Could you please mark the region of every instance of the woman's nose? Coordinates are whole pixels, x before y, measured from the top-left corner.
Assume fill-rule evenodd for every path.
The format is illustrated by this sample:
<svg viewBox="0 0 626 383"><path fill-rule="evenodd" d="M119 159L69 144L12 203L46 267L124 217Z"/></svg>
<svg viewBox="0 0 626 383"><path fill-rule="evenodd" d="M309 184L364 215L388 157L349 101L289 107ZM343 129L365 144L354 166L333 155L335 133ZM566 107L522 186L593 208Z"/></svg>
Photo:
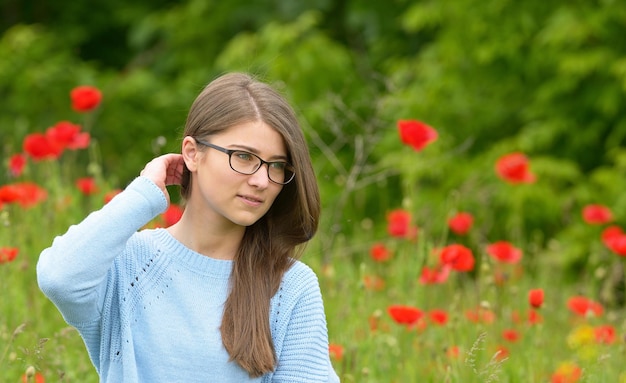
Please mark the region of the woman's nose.
<svg viewBox="0 0 626 383"><path fill-rule="evenodd" d="M261 188L266 188L269 184L271 182L269 178L269 164L262 164L258 170L254 173L249 176L248 184Z"/></svg>

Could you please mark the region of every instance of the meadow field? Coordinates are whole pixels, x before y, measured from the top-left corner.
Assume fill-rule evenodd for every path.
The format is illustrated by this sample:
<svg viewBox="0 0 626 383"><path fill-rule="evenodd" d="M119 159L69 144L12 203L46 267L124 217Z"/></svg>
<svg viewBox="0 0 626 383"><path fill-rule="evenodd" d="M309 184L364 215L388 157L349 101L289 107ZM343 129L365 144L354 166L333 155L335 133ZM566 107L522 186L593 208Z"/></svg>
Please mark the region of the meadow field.
<svg viewBox="0 0 626 383"><path fill-rule="evenodd" d="M417 187L409 166L405 166L408 180L402 196L384 196L397 201L396 208L387 210L384 219L353 215L340 221L351 224L351 230L339 231L326 222L304 252L303 260L317 272L325 301L333 363L343 382L522 382L526 383L605 382L626 382L624 294L624 256L626 252L626 236L616 222L612 206L596 201L575 209L567 221L570 231L582 242L584 258L567 267L565 246L557 239L520 243L521 218L529 208L519 202L545 180L533 168L533 159L520 152L504 153L494 161L474 170L495 183L514 209L499 211L496 203L487 202L480 211L460 210L455 202L444 216L435 216ZM89 133L88 124L63 121L51 127L24 136L21 152L4 153L2 170L9 180L0 189L0 382L97 382L97 377L77 332L66 324L60 314L38 289L35 270L39 253L71 225L104 204L123 187L102 171L100 149ZM427 153L440 144L437 129L417 120L398 120L394 142L400 162L426 161L426 166L435 166L438 157ZM169 210L145 227L164 227L176 221L183 207L173 203ZM72 98L76 119L85 119L98 106L99 98L83 104ZM509 214L507 228L494 228L486 217ZM510 236L493 238L489 231L498 229ZM388 190L381 184L381 199ZM338 212L324 212L334 217Z"/></svg>

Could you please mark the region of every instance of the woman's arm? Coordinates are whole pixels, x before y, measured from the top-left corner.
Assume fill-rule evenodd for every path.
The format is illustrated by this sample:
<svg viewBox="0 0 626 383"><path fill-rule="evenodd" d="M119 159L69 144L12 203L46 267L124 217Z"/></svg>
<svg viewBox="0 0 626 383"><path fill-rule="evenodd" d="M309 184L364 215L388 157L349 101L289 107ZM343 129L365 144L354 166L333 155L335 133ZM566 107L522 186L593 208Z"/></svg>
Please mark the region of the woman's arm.
<svg viewBox="0 0 626 383"><path fill-rule="evenodd" d="M115 257L122 253L128 239L148 222L167 208L169 199L165 188L166 184L175 183L176 177L171 176L172 168L179 169L179 155L171 154L159 157L146 165L141 176L137 178L123 191L102 208L92 213L77 225L71 226L65 234L56 238L51 246L41 253L37 266L37 275L40 288L59 309L68 323L74 325L93 321L99 317L106 287L106 277Z"/></svg>
<svg viewBox="0 0 626 383"><path fill-rule="evenodd" d="M279 315L290 315L286 320L286 327L280 326L285 332L284 337L280 343L280 348L277 352L278 360L277 368L272 377L272 382L305 382L338 383L339 379L332 366L329 355L328 335L325 312L321 293L317 277L309 267L301 263L296 263L289 278L294 283L287 283L286 288L296 292L295 301L291 302L287 298L279 308ZM280 293L286 298L290 293L284 290Z"/></svg>
<svg viewBox="0 0 626 383"><path fill-rule="evenodd" d="M166 200L158 187L145 177L138 177L122 192L101 209L92 213L77 225L71 226L65 234L54 239L52 245L41 253L37 266L37 275L40 288L55 304L68 322L73 325L92 321L99 316L106 287L106 277L115 257L122 253L128 239L140 228L165 209L167 205Z"/></svg>

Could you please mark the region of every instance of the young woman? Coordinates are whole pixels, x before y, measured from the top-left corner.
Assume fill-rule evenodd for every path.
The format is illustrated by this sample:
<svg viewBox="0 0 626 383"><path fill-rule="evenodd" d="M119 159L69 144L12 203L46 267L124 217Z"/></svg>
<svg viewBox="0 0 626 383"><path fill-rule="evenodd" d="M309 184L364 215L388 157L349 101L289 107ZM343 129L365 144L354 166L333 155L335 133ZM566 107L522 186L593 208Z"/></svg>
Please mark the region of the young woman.
<svg viewBox="0 0 626 383"><path fill-rule="evenodd" d="M273 88L244 74L227 74L211 82L194 101L186 123L181 154L166 154L150 161L135 180L105 206L72 227L42 252L37 266L38 282L43 292L54 302L68 323L79 330L102 382L335 382L339 380L330 363L325 315L318 280L311 269L298 260L303 245L316 233L320 211L319 192L305 140L292 108ZM165 229L142 229L144 225L166 209L170 200L166 185L180 185L186 208L179 222Z"/></svg>

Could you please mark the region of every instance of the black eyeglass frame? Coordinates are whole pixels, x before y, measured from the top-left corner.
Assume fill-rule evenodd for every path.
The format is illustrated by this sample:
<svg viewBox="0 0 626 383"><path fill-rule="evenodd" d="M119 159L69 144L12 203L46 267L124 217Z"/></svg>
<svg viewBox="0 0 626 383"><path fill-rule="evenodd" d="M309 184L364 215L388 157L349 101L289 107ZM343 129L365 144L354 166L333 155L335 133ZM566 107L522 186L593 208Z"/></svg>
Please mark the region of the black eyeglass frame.
<svg viewBox="0 0 626 383"><path fill-rule="evenodd" d="M267 171L268 178L271 182L282 185L285 185L291 182L295 177L295 170L293 166L289 163L285 161L266 161L261 158L257 155L244 150L236 149L229 149L215 145L199 139L194 138L196 142L200 144L217 150L228 155L229 157L229 165L232 170L240 174L251 175L257 172L264 164L268 164ZM245 153L257 158L260 162L259 166L255 170L250 173L245 173L237 170L233 168L231 160L232 154L237 152ZM270 173L269 167L276 163L285 164L286 168L290 168L291 173L291 177L284 182L278 182L272 179Z"/></svg>

